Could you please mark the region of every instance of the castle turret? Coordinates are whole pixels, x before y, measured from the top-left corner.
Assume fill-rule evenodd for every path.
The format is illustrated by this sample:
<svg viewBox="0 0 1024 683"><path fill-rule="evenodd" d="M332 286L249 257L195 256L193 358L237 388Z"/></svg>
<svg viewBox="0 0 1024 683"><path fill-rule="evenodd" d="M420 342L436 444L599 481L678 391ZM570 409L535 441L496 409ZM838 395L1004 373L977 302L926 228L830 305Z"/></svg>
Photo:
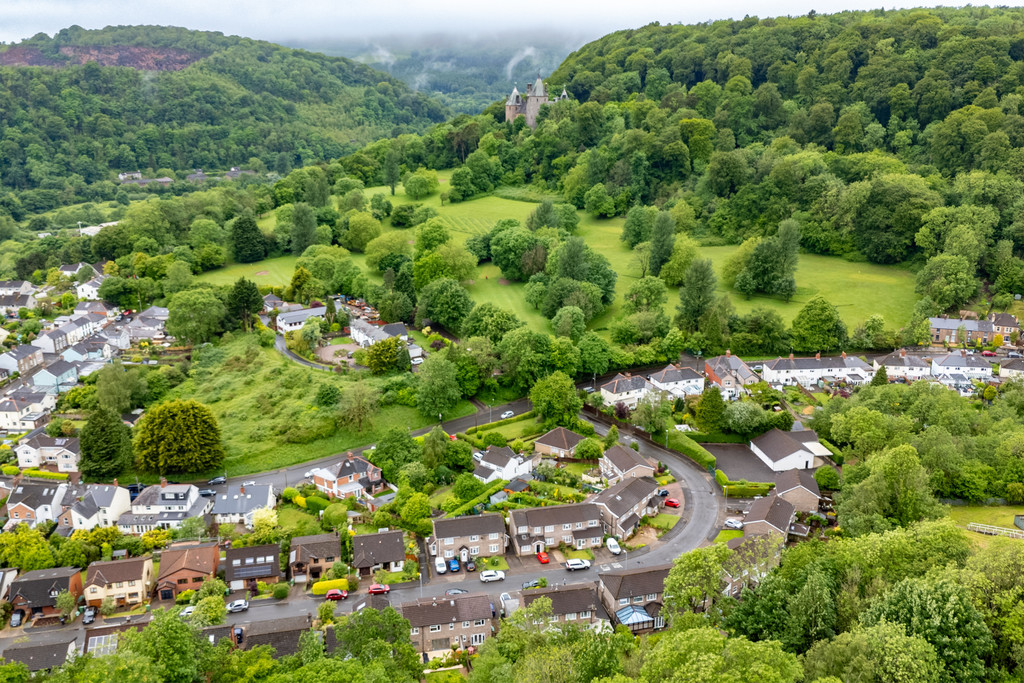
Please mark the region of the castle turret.
<svg viewBox="0 0 1024 683"><path fill-rule="evenodd" d="M515 85L512 91L506 102L506 121L514 121L517 116L521 115L525 115L526 111L524 100Z"/></svg>

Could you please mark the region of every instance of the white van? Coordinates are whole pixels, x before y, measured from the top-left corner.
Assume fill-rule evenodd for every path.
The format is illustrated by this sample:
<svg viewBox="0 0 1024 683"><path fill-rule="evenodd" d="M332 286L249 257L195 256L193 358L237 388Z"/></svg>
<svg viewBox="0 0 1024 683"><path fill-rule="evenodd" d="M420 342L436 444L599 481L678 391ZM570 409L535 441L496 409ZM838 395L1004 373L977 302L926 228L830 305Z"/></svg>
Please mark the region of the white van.
<svg viewBox="0 0 1024 683"><path fill-rule="evenodd" d="M441 557L439 556L435 558L435 573L439 575L445 574L447 570L447 562Z"/></svg>
<svg viewBox="0 0 1024 683"><path fill-rule="evenodd" d="M606 546L613 555L617 555L621 554L622 550L615 538L609 537L606 541Z"/></svg>

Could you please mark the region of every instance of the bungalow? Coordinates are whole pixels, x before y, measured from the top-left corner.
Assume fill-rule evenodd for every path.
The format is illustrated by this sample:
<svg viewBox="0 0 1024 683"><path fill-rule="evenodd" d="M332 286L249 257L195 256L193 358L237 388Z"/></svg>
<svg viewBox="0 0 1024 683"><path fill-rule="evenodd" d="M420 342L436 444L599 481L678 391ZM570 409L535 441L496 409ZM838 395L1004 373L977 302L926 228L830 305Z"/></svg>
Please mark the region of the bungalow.
<svg viewBox="0 0 1024 683"><path fill-rule="evenodd" d="M14 642L3 651L2 656L5 661L11 663L17 662L24 664L30 673L44 672L57 669L71 661L79 654L77 639L73 636L66 636L61 638L57 642L48 644L34 644L30 642Z"/></svg>
<svg viewBox="0 0 1024 683"><path fill-rule="evenodd" d="M41 348L29 345L20 345L1 355L0 356L0 368L11 374L16 372L24 375L43 363L43 352Z"/></svg>
<svg viewBox="0 0 1024 683"><path fill-rule="evenodd" d="M986 380L993 377L992 363L980 355L967 354L965 350L960 350L932 358L932 374L937 377L941 375L951 375L958 374L963 375L969 379Z"/></svg>
<svg viewBox="0 0 1024 683"><path fill-rule="evenodd" d="M620 481L594 496L591 502L600 508L606 532L621 539L629 538L638 528L643 517L657 515L660 507L661 499L657 494L659 487L657 482L649 476L634 478L627 478Z"/></svg>
<svg viewBox="0 0 1024 683"><path fill-rule="evenodd" d="M73 387L78 382L78 371L76 366L64 360L58 360L44 367L31 377L32 384L39 389L52 393L59 394Z"/></svg>
<svg viewBox="0 0 1024 683"><path fill-rule="evenodd" d="M556 548L563 544L576 549L597 548L603 544L604 532L600 507L591 503L576 503L575 504L548 506L535 508L515 509L510 511L508 521L509 533L515 554L524 556Z"/></svg>
<svg viewBox="0 0 1024 683"><path fill-rule="evenodd" d="M80 568L75 567L60 567L29 571L22 574L12 582L10 590L10 602L14 609L23 609L34 618L36 615L48 616L58 615L59 611L56 605L57 596L61 593L67 591L77 598L82 595L82 580Z"/></svg>
<svg viewBox="0 0 1024 683"><path fill-rule="evenodd" d="M68 535L73 531L81 529L85 530L116 525L120 517L131 509L130 492L125 488L117 486L116 479L114 485L100 484L87 484L83 490L74 491L75 501L61 512L57 520L58 530L62 532L67 531Z"/></svg>
<svg viewBox="0 0 1024 683"><path fill-rule="evenodd" d="M998 374L1000 378L1011 379L1024 376L1024 358L1005 359L1000 361Z"/></svg>
<svg viewBox="0 0 1024 683"><path fill-rule="evenodd" d="M107 279L107 276L101 274L94 277L86 282L76 285L76 290L77 298L89 300L97 300L101 298L98 291L103 282Z"/></svg>
<svg viewBox="0 0 1024 683"><path fill-rule="evenodd" d="M289 572L293 581L297 583L313 582L319 580L323 574L329 571L340 557L340 538L337 532L317 535L294 537L291 541L289 557Z"/></svg>
<svg viewBox="0 0 1024 683"><path fill-rule="evenodd" d="M783 539L789 535L791 526L795 518L795 508L793 504L781 497L773 494L769 496L756 499L747 514L744 523L744 536L754 536L762 534L779 534Z"/></svg>
<svg viewBox="0 0 1024 683"><path fill-rule="evenodd" d="M551 600L551 615L549 619L550 626L576 626L598 631L610 630L610 623L604 611L598 594L597 581L564 586L557 583L553 586L522 591L522 599L524 607L528 607L537 599L545 597Z"/></svg>
<svg viewBox="0 0 1024 683"><path fill-rule="evenodd" d="M275 543L262 545L243 547L232 547L226 550L224 569L226 582L232 591L244 590L255 582L275 583L279 581L281 573L280 568L280 546Z"/></svg>
<svg viewBox="0 0 1024 683"><path fill-rule="evenodd" d="M974 344L979 340L984 344L989 344L996 333L994 324L987 320L963 319L952 319L944 317L930 317L929 322L931 339L932 343L937 345L942 344L953 346L964 344Z"/></svg>
<svg viewBox="0 0 1024 683"><path fill-rule="evenodd" d="M533 461L515 453L511 448L491 445L483 453L477 452L472 455L477 464L473 472L474 476L485 483L491 482L499 479L510 480L532 472L534 465Z"/></svg>
<svg viewBox="0 0 1024 683"><path fill-rule="evenodd" d="M649 381L657 388L667 392L676 397L684 397L690 395L699 395L704 391L705 379L701 374L690 368L677 365L669 365L648 377Z"/></svg>
<svg viewBox="0 0 1024 683"><path fill-rule="evenodd" d="M361 455L356 456L350 450L343 459L332 465L314 468L312 472L313 482L317 489L325 493L331 498L342 498L355 497L360 499L372 496L384 490L385 482L381 475L381 470Z"/></svg>
<svg viewBox="0 0 1024 683"><path fill-rule="evenodd" d="M776 479L775 494L792 504L796 510L804 512L817 512L821 497L819 487L813 475L813 471L805 469L795 469L781 472Z"/></svg>
<svg viewBox="0 0 1024 683"><path fill-rule="evenodd" d="M626 373L625 375L617 374L611 380L600 387L600 394L606 406L621 403L631 409L635 408L639 402L648 392L654 388L650 382L641 376L636 376Z"/></svg>
<svg viewBox="0 0 1024 683"><path fill-rule="evenodd" d="M482 556L499 556L504 554L508 541L504 519L500 514L489 513L446 519L432 519L433 534L426 540L429 554L449 560L456 557L462 562Z"/></svg>
<svg viewBox="0 0 1024 683"><path fill-rule="evenodd" d="M283 333L300 330L307 319L315 317L323 317L326 313L326 306L316 306L318 307L306 308L280 313L277 318L277 326L279 331Z"/></svg>
<svg viewBox="0 0 1024 683"><path fill-rule="evenodd" d="M620 569L603 572L599 575L598 591L601 602L608 614L612 616L613 624L626 626L632 633L643 633L664 628L666 621L660 613L664 603L664 583L672 564L665 564L652 567L640 567L633 569Z"/></svg>
<svg viewBox="0 0 1024 683"><path fill-rule="evenodd" d="M266 618L258 621L240 621L230 625L214 626L203 630L203 636L215 644L218 640L227 639L235 646L241 649L251 649L262 646L268 646L272 648L276 657L295 655L301 650L301 637L310 631L312 624L312 617L308 613L295 616ZM333 636L333 630L328 630L325 640L329 642Z"/></svg>
<svg viewBox="0 0 1024 683"><path fill-rule="evenodd" d="M271 485L258 485L242 486L228 485L225 492L215 496L211 513L216 524L242 524L248 529L252 530L254 514L257 510L265 508L273 509L277 502Z"/></svg>
<svg viewBox="0 0 1024 683"><path fill-rule="evenodd" d="M646 459L630 448L625 447L619 444L615 444L605 452L599 463L599 467L602 477L612 484L626 478L647 477L653 477L655 473L655 467Z"/></svg>
<svg viewBox="0 0 1024 683"><path fill-rule="evenodd" d="M360 318L350 320L350 335L353 341L363 348L370 346L378 342L394 337L398 337L403 341L408 341L408 331L403 323L392 323L381 326L373 325Z"/></svg>
<svg viewBox="0 0 1024 683"><path fill-rule="evenodd" d="M897 352L891 353L879 358L874 359L872 366L876 373L883 365L889 378L901 377L911 382L930 376L930 365L919 356L907 354L906 349L902 349Z"/></svg>
<svg viewBox="0 0 1024 683"><path fill-rule="evenodd" d="M162 551L156 585L156 589L161 600L172 600L186 590L197 590L206 579L216 577L220 560L219 545L215 542L201 544L173 545Z"/></svg>
<svg viewBox="0 0 1024 683"><path fill-rule="evenodd" d="M1020 329L1017 317L1008 313L990 313L986 319L993 324L994 333L1002 335L1004 339L1004 344L1009 344L1011 335L1015 332L1019 332Z"/></svg>
<svg viewBox="0 0 1024 683"><path fill-rule="evenodd" d="M757 437L750 442L750 448L754 455L775 472L780 472L792 469L809 469L813 467L815 455L806 444L796 438L797 432L784 432L775 428Z"/></svg>
<svg viewBox="0 0 1024 683"><path fill-rule="evenodd" d="M213 504L211 500L199 496L199 490L193 485L168 484L166 479L161 479L160 486L148 486L132 502L131 511L123 514L118 518L118 526L122 533L131 534L141 534L156 528L177 529L186 518L207 516Z"/></svg>
<svg viewBox="0 0 1024 683"><path fill-rule="evenodd" d="M9 432L18 432L29 431L42 427L49 422L51 405L49 401L44 400L48 395L42 392L23 392L19 395L12 395L0 399L0 429Z"/></svg>
<svg viewBox="0 0 1024 683"><path fill-rule="evenodd" d="M404 532L397 530L367 534L363 534L352 537L353 566L361 576L372 576L376 570L381 569L392 572L402 571L406 558Z"/></svg>
<svg viewBox="0 0 1024 683"><path fill-rule="evenodd" d="M705 360L704 371L707 381L718 386L724 400L736 400L743 391L743 387L761 381L756 373L743 361L727 350L725 354Z"/></svg>
<svg viewBox="0 0 1024 683"><path fill-rule="evenodd" d="M582 441L583 437L563 427L557 427L535 440L535 453L557 457L573 457L577 445Z"/></svg>
<svg viewBox="0 0 1024 683"><path fill-rule="evenodd" d="M93 562L88 566L85 583L85 595L87 604L98 608L106 598L112 599L117 607L123 607L141 604L149 595L154 583L152 557L145 556L136 558Z"/></svg>
<svg viewBox="0 0 1024 683"><path fill-rule="evenodd" d="M20 523L25 523L32 527L41 522L55 521L62 510L62 502L68 489L68 484L52 482L22 482L15 485L7 501L7 507L9 519L3 530L8 530Z"/></svg>
<svg viewBox="0 0 1024 683"><path fill-rule="evenodd" d="M839 356L834 356L822 358L820 352L812 358L794 358L793 353L787 358L779 358L765 362L762 367L762 378L771 384L799 384L805 386L816 386L818 382L826 378L832 378L856 384L863 384L870 380L873 375L873 370L866 362L856 357L848 357L843 351Z"/></svg>
<svg viewBox="0 0 1024 683"><path fill-rule="evenodd" d="M58 267L58 271L62 274L71 279L75 279L80 270L87 267L95 273L95 271L90 264L82 262L77 263L62 265Z"/></svg>
<svg viewBox="0 0 1024 683"><path fill-rule="evenodd" d="M471 646L480 647L487 638L495 633L496 622L490 596L482 593L443 597L423 598L401 604L397 611L409 622L412 644L425 659L447 656L454 649L466 649Z"/></svg>

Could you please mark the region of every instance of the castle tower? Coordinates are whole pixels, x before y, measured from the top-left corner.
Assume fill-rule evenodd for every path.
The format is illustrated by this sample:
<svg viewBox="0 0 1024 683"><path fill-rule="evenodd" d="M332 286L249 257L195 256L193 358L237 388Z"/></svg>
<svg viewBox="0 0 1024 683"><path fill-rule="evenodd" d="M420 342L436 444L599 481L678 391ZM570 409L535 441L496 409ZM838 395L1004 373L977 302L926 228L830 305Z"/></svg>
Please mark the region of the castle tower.
<svg viewBox="0 0 1024 683"><path fill-rule="evenodd" d="M505 109L506 121L511 122L518 116L525 113L525 103L516 86L506 101Z"/></svg>
<svg viewBox="0 0 1024 683"><path fill-rule="evenodd" d="M528 90L525 106L525 112L526 122L529 127L535 128L537 124L537 119L541 106L548 104L548 97L544 83L539 74L534 83Z"/></svg>

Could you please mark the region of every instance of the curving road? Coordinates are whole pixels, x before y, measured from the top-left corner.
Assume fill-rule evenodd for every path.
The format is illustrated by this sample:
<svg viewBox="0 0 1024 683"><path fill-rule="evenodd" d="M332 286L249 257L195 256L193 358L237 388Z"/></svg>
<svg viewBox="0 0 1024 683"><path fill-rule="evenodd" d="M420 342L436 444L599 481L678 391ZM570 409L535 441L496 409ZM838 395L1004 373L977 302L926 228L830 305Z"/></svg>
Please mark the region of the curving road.
<svg viewBox="0 0 1024 683"><path fill-rule="evenodd" d="M325 371L332 372L334 368L310 361L299 356L287 348L284 336L276 333L274 347L286 357L299 364L314 369Z"/></svg>

